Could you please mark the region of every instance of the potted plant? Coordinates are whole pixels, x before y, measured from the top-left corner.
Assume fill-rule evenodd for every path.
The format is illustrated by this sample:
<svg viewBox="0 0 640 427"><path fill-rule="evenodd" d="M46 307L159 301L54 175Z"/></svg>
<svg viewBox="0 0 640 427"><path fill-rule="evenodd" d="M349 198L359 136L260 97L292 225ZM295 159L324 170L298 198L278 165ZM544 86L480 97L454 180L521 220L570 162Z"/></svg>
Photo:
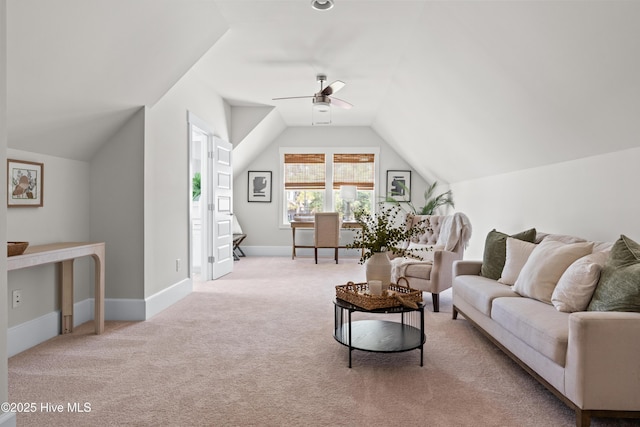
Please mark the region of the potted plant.
<svg viewBox="0 0 640 427"><path fill-rule="evenodd" d="M388 251L397 256L422 259L419 255L404 248L403 244L412 238L425 232L430 227L428 221L423 220L407 228L406 216L400 206L396 205L386 207L381 202L377 214L369 214L360 210L355 212L355 219L362 228L357 230L352 243L346 245L347 248L363 248L364 250L359 262L366 265L367 280L381 280L384 286L389 285L391 274L391 266Z"/></svg>
<svg viewBox="0 0 640 427"><path fill-rule="evenodd" d="M425 205L417 209L411 202L405 202L409 208L410 212L419 215L433 215L437 208L441 206L451 206L453 209L455 206L452 195L452 191L449 190L436 196L434 196L435 189L439 183L436 181L425 189L424 195ZM385 201L400 206L400 202L388 196ZM399 182L398 185L404 188L405 192L410 191L403 183Z"/></svg>

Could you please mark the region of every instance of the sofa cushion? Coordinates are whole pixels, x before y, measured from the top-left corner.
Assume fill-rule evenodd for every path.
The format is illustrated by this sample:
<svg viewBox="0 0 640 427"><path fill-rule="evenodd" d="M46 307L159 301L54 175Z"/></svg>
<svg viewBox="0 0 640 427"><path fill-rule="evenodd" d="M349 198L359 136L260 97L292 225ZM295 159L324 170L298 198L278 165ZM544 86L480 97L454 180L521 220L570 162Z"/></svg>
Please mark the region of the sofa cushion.
<svg viewBox="0 0 640 427"><path fill-rule="evenodd" d="M489 232L486 238L483 256L483 263L481 269L481 276L496 280L500 279L506 258L506 241L507 237L511 237L529 242L533 242L536 236L536 231L533 227L532 229L521 232L510 236L504 233L493 230Z"/></svg>
<svg viewBox="0 0 640 427"><path fill-rule="evenodd" d="M498 324L534 349L561 366L565 365L568 342L568 319L570 314L557 311L554 307L530 298L496 298L493 302L491 313L491 318Z"/></svg>
<svg viewBox="0 0 640 427"><path fill-rule="evenodd" d="M519 274L536 245L536 244L509 237L508 236L506 243L506 258L504 267L500 278L497 282L507 285L513 285L518 277Z"/></svg>
<svg viewBox="0 0 640 427"><path fill-rule="evenodd" d="M617 311L640 312L640 244L623 235L615 242L603 269L592 299L588 307L589 311Z"/></svg>
<svg viewBox="0 0 640 427"><path fill-rule="evenodd" d="M592 297L600 276L601 271L608 257L609 252L595 252L577 260L568 267L559 280L552 294L551 301L557 310L565 312L585 311Z"/></svg>
<svg viewBox="0 0 640 427"><path fill-rule="evenodd" d="M515 291L521 295L539 300L551 305L551 296L558 281L567 268L576 260L590 253L593 247L593 242L586 242L566 244L559 241L545 239L534 249L520 273L513 287Z"/></svg>
<svg viewBox="0 0 640 427"><path fill-rule="evenodd" d="M480 276L472 275L464 275L455 277L453 284L453 293L456 298L460 298L468 303L487 316L490 316L492 302L495 298L504 297L513 297L520 298L520 296L511 289L511 287L500 284L494 280Z"/></svg>

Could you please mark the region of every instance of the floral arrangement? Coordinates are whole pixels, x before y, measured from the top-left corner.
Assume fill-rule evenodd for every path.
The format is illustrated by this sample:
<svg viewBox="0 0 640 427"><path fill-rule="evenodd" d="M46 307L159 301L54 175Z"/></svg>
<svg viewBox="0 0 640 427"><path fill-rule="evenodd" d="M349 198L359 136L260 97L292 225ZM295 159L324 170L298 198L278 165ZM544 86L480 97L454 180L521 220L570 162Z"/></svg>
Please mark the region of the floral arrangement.
<svg viewBox="0 0 640 427"><path fill-rule="evenodd" d="M384 208L384 203L380 203L379 213L376 215L369 214L362 211L355 211L355 219L363 228L356 231L356 235L352 243L346 245L347 248L364 248L365 250L360 260L361 265L363 263L375 253L389 251L398 256L423 259L413 251L401 248L402 244L409 241L414 237L419 235L430 229L430 226L426 220L419 221L410 228L407 227L406 219L399 219L399 215L406 215L402 209L396 205Z"/></svg>

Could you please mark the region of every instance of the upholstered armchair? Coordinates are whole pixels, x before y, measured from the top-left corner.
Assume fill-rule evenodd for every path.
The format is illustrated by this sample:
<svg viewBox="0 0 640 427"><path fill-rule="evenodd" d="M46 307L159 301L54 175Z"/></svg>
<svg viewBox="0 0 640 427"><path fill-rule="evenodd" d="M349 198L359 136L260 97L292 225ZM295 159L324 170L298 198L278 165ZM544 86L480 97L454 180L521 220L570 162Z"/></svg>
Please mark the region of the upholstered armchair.
<svg viewBox="0 0 640 427"><path fill-rule="evenodd" d="M422 257L423 261L408 257L397 257L392 260L392 282L396 283L399 277L405 277L411 288L431 293L434 313L439 311L439 294L452 286L452 270L453 262L463 258L464 251L471 236L472 228L467 216L461 213L446 216L434 215L407 215L407 227L409 227L422 220L427 220L429 226L427 231L406 244L405 248Z"/></svg>

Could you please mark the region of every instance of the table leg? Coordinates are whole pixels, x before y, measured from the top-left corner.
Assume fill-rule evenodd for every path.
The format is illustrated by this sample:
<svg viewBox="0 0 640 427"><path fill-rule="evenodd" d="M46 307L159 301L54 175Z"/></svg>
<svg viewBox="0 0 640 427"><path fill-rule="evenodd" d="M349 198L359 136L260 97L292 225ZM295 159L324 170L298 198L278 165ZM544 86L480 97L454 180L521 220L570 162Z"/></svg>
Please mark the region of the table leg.
<svg viewBox="0 0 640 427"><path fill-rule="evenodd" d="M73 291L73 259L60 262L61 274L61 283L62 291L61 289L62 321L62 334L65 334L73 332L73 306L74 302Z"/></svg>
<svg viewBox="0 0 640 427"><path fill-rule="evenodd" d="M295 259L296 254L295 235L296 232L295 227L292 226L291 228L292 232L292 260Z"/></svg>
<svg viewBox="0 0 640 427"><path fill-rule="evenodd" d="M94 299L94 313L95 333L100 334L104 332L104 309L105 287L105 279L104 248L96 254L92 255L95 265L95 270L94 274L95 278Z"/></svg>
<svg viewBox="0 0 640 427"><path fill-rule="evenodd" d="M423 351L425 338L424 333L424 305L420 310L420 334L421 340L420 353L420 365L422 368L423 364Z"/></svg>
<svg viewBox="0 0 640 427"><path fill-rule="evenodd" d="M349 351L349 368L352 368L352 353L353 349L352 344L352 328L351 330L352 324L352 312L350 309L348 312L348 331Z"/></svg>

